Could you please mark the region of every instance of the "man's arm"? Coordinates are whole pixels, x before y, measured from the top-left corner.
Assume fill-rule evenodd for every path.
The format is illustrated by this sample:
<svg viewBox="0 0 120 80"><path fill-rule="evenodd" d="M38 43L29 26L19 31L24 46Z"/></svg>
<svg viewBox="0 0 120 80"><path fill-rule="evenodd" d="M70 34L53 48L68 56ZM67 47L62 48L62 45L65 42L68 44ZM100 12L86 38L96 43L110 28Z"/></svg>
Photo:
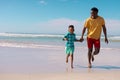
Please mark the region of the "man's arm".
<svg viewBox="0 0 120 80"><path fill-rule="evenodd" d="M105 41L108 45L107 33L106 27L107 26L103 25L103 32L105 37Z"/></svg>
<svg viewBox="0 0 120 80"><path fill-rule="evenodd" d="M81 43L84 39L83 37L86 30L86 27L84 27L82 31L82 34L80 39Z"/></svg>

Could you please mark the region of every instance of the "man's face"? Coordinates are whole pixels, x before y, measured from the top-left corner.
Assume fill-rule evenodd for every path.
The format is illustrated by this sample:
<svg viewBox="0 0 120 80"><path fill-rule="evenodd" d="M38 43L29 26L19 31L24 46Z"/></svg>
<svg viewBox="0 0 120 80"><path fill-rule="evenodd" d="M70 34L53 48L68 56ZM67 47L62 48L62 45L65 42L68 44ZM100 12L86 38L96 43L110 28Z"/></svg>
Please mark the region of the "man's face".
<svg viewBox="0 0 120 80"><path fill-rule="evenodd" d="M97 17L97 12L92 10L91 11L91 16L95 17L96 15Z"/></svg>

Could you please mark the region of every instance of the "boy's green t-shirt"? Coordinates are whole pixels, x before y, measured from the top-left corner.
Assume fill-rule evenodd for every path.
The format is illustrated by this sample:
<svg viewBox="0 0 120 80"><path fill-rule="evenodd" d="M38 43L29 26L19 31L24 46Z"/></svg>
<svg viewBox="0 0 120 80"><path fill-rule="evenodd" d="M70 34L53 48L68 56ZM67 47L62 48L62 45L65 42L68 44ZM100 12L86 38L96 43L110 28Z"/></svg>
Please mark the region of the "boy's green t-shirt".
<svg viewBox="0 0 120 80"><path fill-rule="evenodd" d="M74 47L74 41L76 41L76 34L75 33L71 33L69 32L63 37L68 39L66 43L66 47Z"/></svg>

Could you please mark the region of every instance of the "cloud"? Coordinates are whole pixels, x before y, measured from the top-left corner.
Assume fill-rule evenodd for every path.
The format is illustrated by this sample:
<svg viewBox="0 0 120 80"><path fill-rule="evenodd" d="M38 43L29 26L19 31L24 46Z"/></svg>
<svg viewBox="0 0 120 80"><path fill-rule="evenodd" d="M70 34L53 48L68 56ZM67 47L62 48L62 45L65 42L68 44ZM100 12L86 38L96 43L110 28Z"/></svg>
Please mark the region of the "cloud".
<svg viewBox="0 0 120 80"><path fill-rule="evenodd" d="M45 0L41 0L38 2L42 5L47 5L47 2Z"/></svg>
<svg viewBox="0 0 120 80"><path fill-rule="evenodd" d="M80 21L70 19L64 18L59 18L61 19L56 19L45 22L41 22L36 25L40 28L40 26L42 31L51 32L49 31L54 32L56 33L57 31L59 33L67 31L68 26L70 25L74 25L75 27L75 28L79 28L80 26L81 22L80 24ZM79 26L79 27L78 27L78 26Z"/></svg>
<svg viewBox="0 0 120 80"><path fill-rule="evenodd" d="M80 1L78 0L58 0L61 2L69 2L67 1L71 2L75 2L75 3Z"/></svg>
<svg viewBox="0 0 120 80"><path fill-rule="evenodd" d="M26 32L33 33L31 32L38 33L52 33L65 34L67 32L68 26L72 24L73 25L75 26L75 33L80 34L82 33L82 29L85 21L75 20L67 18L57 18L59 19L54 19L42 22L35 23L31 23L28 25L20 24L22 25L18 24L20 25L16 24L5 24L1 23L0 26L2 26L2 29L1 27L0 32ZM108 35L120 35L120 20L110 19L105 19L107 29Z"/></svg>
<svg viewBox="0 0 120 80"><path fill-rule="evenodd" d="M113 35L118 34L116 35L120 35L120 31L119 33L120 29L120 20L107 19L106 21L106 25L108 33L108 34Z"/></svg>
<svg viewBox="0 0 120 80"><path fill-rule="evenodd" d="M107 19L106 21L106 25L109 27L113 28L118 27L120 27L120 20Z"/></svg>
<svg viewBox="0 0 120 80"><path fill-rule="evenodd" d="M59 0L63 2L69 1L67 0Z"/></svg>
<svg viewBox="0 0 120 80"><path fill-rule="evenodd" d="M82 32L82 29L85 21L81 21L65 18L61 18L59 19L55 19L44 22L37 23L37 27L42 31L40 32L48 33L46 32L64 33L67 31L68 26L72 24L73 25L75 26L75 32L79 34L83 33ZM111 35L119 34L120 36L119 30L120 32L120 20L106 19L105 22L106 20L106 25L108 34Z"/></svg>

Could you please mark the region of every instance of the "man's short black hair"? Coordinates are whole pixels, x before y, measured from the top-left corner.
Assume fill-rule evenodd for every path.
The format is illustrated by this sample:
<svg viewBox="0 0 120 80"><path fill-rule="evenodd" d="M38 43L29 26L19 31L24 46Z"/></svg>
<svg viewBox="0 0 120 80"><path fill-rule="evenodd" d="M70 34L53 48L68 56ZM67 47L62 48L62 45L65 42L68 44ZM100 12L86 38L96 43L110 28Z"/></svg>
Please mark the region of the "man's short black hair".
<svg viewBox="0 0 120 80"><path fill-rule="evenodd" d="M98 9L95 7L91 8L92 11L96 11L98 14Z"/></svg>
<svg viewBox="0 0 120 80"><path fill-rule="evenodd" d="M74 28L74 25L69 25L69 28Z"/></svg>

